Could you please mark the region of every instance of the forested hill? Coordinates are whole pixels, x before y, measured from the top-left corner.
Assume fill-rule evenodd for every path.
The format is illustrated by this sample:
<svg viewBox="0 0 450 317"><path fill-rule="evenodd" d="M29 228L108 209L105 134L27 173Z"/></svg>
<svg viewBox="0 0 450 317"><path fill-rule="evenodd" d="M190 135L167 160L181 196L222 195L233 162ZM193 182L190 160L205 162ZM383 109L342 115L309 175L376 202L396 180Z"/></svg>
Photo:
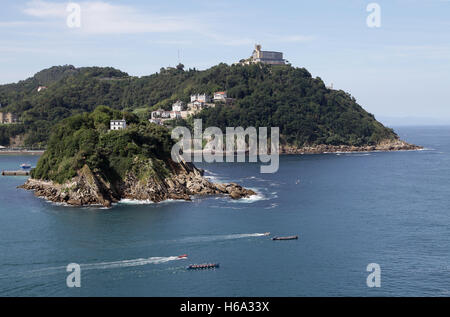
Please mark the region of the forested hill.
<svg viewBox="0 0 450 317"><path fill-rule="evenodd" d="M235 98L234 104L205 110L198 116L204 118L204 126L218 126L222 128L229 126L279 126L282 136L282 140L296 146L320 144L345 145L361 145L376 144L383 140L397 138L395 133L375 120L374 116L365 111L349 94L343 91L328 89L320 78L313 78L306 69L287 66L250 65L246 66L221 64L204 71L199 71L194 69L184 70L182 64L175 68L163 68L156 74L138 78L112 68L60 66L41 71L31 78L18 83L0 86L0 94L1 112L15 112L23 124L13 125L0 125L0 144L8 145L10 137L20 134L24 136L25 146L41 146L46 144L51 127L63 119L77 113L93 111L98 105L105 105L114 109L132 111L143 119L149 117L151 110L161 107L167 109L178 99L188 102L191 94L204 92L212 94L216 91L227 91L228 97ZM48 86L45 90L37 91L38 86Z"/></svg>

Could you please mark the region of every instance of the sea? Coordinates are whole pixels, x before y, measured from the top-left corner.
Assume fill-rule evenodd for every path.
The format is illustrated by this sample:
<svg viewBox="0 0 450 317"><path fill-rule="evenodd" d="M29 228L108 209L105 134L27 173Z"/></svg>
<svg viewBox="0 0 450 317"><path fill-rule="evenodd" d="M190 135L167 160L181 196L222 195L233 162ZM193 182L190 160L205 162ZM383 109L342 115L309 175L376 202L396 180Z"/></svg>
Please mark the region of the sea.
<svg viewBox="0 0 450 317"><path fill-rule="evenodd" d="M450 296L450 126L431 127L399 127L395 129L402 139L425 147L419 151L326 154L281 156L279 172L272 174L260 174L260 163L203 163L197 165L205 170L207 177L216 182L236 182L257 192L257 196L236 201L226 197L194 197L193 202L169 201L157 204L143 201L123 201L108 209L96 207L77 208L47 202L17 187L26 181L26 177L0 177L0 296L225 296ZM17 169L22 162L36 165L39 156L16 156L0 155L0 170ZM218 269L192 271L186 269L190 264L221 263ZM299 239L290 241L273 241L270 237L298 235Z"/></svg>

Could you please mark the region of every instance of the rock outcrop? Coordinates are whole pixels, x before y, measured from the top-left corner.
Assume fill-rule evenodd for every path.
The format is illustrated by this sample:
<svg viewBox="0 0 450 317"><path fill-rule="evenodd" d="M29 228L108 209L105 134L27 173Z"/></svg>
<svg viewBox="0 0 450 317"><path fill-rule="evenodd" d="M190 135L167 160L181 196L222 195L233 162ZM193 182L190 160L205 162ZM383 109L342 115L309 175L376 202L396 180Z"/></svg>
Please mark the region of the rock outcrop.
<svg viewBox="0 0 450 317"><path fill-rule="evenodd" d="M298 147L290 146L281 146L280 153L283 154L319 154L323 153L346 152L362 152L385 151L394 151L417 150L422 149L422 147L408 143L398 139L393 140L386 140L381 142L376 145L357 146L341 145L336 146L334 145L319 145Z"/></svg>
<svg viewBox="0 0 450 317"><path fill-rule="evenodd" d="M202 171L196 168L193 164L182 162L172 164L173 173L168 177L164 179L154 176L147 179L139 179L129 172L125 179L112 184L105 180L103 176L92 172L87 165L78 171L78 175L69 182L62 184L29 178L20 188L34 191L35 195L53 202L64 203L75 206L98 205L108 207L122 199L143 200L149 200L155 202L160 202L168 199L185 200L191 200L191 196L196 195L202 196L211 195L228 195L233 199L239 199L249 197L257 193L234 183L226 184L218 184L209 182L203 175Z"/></svg>

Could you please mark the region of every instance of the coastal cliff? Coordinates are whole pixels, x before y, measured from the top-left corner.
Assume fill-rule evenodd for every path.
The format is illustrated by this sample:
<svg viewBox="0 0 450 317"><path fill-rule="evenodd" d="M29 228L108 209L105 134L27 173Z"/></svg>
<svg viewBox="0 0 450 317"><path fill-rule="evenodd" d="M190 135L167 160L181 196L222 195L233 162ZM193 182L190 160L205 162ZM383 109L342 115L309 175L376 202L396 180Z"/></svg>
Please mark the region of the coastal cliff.
<svg viewBox="0 0 450 317"><path fill-rule="evenodd" d="M108 127L110 120L128 116L127 114L105 107L98 107L93 113L74 116L64 120L56 126L50 138L49 146L31 173L31 177L21 188L34 191L36 196L55 202L76 206L99 205L109 207L114 203L124 199L159 202L169 199L190 200L192 195L227 195L234 199L245 198L256 194L252 190L246 189L235 183L225 184L216 184L209 182L193 164L182 161L178 163L172 160L171 153L173 142L166 128L146 122L141 122L130 114L127 118L129 125L126 129L111 131Z"/></svg>
<svg viewBox="0 0 450 317"><path fill-rule="evenodd" d="M405 151L418 150L423 149L423 147L408 143L399 139L388 139L373 145L356 146L346 145L333 145L323 144L307 146L297 147L286 145L280 146L280 154L317 154L328 153L351 152L369 152L380 151L384 152L393 151Z"/></svg>

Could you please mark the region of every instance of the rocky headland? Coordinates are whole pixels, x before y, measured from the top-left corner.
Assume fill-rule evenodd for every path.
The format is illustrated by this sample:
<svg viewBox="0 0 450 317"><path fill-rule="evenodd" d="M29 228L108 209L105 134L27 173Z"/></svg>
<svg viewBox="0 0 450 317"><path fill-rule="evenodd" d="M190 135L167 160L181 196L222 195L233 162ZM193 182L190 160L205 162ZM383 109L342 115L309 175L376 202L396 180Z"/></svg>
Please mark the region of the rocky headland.
<svg viewBox="0 0 450 317"><path fill-rule="evenodd" d="M30 178L20 188L34 191L35 195L49 201L76 206L96 205L109 207L123 199L152 201L159 202L170 199L190 201L193 195L203 196L212 195L227 195L233 199L246 198L257 194L253 191L245 188L235 183L223 184L210 182L203 176L203 172L190 163L172 163L174 173L169 177L162 179L153 176L143 180L137 177L132 173L128 173L125 179L114 184L108 181L101 175L92 172L90 168L86 165L77 172L77 176L62 184L54 182Z"/></svg>
<svg viewBox="0 0 450 317"><path fill-rule="evenodd" d="M280 154L318 154L329 153L352 152L371 152L378 151L382 152L395 151L404 151L419 150L423 149L423 147L408 143L399 139L392 140L386 140L379 143L375 145L353 146L347 145L326 145L326 144L307 146L299 147L284 145L280 147Z"/></svg>

